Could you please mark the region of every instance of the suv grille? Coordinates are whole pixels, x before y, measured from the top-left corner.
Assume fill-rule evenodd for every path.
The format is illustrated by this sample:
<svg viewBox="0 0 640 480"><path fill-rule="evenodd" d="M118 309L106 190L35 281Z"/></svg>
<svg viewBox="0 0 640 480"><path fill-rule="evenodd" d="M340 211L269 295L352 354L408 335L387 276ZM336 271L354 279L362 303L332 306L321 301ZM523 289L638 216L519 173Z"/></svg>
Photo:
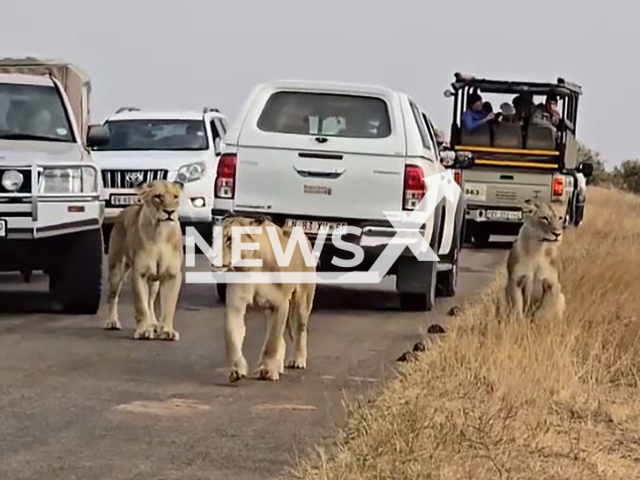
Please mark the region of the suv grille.
<svg viewBox="0 0 640 480"><path fill-rule="evenodd" d="M102 172L104 187L109 189L114 188L134 188L141 183L151 182L157 180L167 180L168 170L102 170Z"/></svg>
<svg viewBox="0 0 640 480"><path fill-rule="evenodd" d="M31 187L32 180L31 176L32 174L31 169L20 169L4 168L0 168L0 181L7 171L14 170L20 173L23 177L23 181L21 185L17 191L10 191L4 188L0 182L0 194L9 193L15 193L28 194L32 192L32 185Z"/></svg>

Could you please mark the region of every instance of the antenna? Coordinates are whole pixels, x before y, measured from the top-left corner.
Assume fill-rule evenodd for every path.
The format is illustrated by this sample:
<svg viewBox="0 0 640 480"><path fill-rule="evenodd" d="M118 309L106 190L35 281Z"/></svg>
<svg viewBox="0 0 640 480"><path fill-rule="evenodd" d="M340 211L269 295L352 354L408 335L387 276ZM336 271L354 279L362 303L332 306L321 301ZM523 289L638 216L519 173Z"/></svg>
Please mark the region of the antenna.
<svg viewBox="0 0 640 480"><path fill-rule="evenodd" d="M115 113L118 114L124 112L131 111L140 111L140 108L134 107L122 107L118 109L117 109Z"/></svg>

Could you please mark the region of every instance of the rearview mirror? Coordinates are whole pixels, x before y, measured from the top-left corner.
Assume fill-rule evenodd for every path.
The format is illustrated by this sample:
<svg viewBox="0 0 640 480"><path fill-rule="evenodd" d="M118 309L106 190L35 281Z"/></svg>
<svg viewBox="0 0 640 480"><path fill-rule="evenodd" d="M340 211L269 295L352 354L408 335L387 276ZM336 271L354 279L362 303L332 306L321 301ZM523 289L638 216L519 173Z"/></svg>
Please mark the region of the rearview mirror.
<svg viewBox="0 0 640 480"><path fill-rule="evenodd" d="M455 152L454 168L459 169L468 169L473 167L475 163L475 159L472 153L466 152Z"/></svg>
<svg viewBox="0 0 640 480"><path fill-rule="evenodd" d="M109 140L109 134L107 130L104 126L100 125L90 125L88 129L87 138L86 143L89 148L98 147L108 144Z"/></svg>
<svg viewBox="0 0 640 480"><path fill-rule="evenodd" d="M592 163L588 162L583 162L579 165L578 172L581 173L587 178L591 177L593 173L594 168Z"/></svg>
<svg viewBox="0 0 640 480"><path fill-rule="evenodd" d="M450 98L454 96L455 95L453 91L449 89L448 89L444 91L444 95L446 98Z"/></svg>

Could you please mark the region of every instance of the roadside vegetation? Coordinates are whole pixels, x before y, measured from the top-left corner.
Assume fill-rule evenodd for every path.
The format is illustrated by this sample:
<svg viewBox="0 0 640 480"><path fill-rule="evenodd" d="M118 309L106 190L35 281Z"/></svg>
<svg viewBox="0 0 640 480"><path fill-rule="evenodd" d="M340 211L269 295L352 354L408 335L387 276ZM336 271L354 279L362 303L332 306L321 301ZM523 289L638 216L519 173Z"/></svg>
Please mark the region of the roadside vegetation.
<svg viewBox="0 0 640 480"><path fill-rule="evenodd" d="M594 164L594 173L588 182L593 185L610 186L635 193L640 193L640 159L631 159L623 161L620 165L615 166L611 169L607 169L607 161L600 153L584 145L580 144L578 150L579 161L588 161Z"/></svg>
<svg viewBox="0 0 640 480"><path fill-rule="evenodd" d="M348 427L331 454L312 457L293 476L307 480L342 479L440 479L444 480L547 479L640 479L640 263L640 197L616 189L589 187L584 226L566 232L561 252L561 283L567 299L567 315L563 322L535 324L497 321L494 311L498 295L502 293L505 277L502 268L493 285L465 307L444 338L415 361L403 366L399 378L386 386L374 402L354 408Z"/></svg>

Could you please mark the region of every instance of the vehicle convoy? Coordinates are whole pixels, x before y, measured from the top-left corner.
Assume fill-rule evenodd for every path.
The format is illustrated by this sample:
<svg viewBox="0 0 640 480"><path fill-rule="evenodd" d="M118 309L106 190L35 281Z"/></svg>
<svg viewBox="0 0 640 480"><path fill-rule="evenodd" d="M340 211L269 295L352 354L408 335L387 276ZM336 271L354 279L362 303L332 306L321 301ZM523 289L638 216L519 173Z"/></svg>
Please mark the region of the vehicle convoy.
<svg viewBox="0 0 640 480"><path fill-rule="evenodd" d="M90 79L81 68L63 61L24 58L20 59L0 59L0 272L21 272L27 282L35 270L48 273L50 291L67 313L95 314L100 305L103 249L101 226L104 207L100 200L101 185L99 168L93 163L87 147L103 143L108 138L101 126L90 126Z"/></svg>
<svg viewBox="0 0 640 480"><path fill-rule="evenodd" d="M219 160L215 188L214 222L219 223L228 212L244 216L264 216L286 230L300 225L312 241L323 226L330 233L347 225L362 228L360 237L345 235L343 240L360 245L365 253L364 262L346 271L367 271L397 233L384 212L412 212L425 195L428 188L423 178L445 172L436 143L433 126L425 112L407 95L379 87L332 83L282 81L259 85L248 98L227 135L225 151ZM441 261L420 261L407 247L388 273L395 276L402 308L409 310L430 310L436 294L451 296L455 294L464 215L464 202L461 195L454 200L442 199L438 205L419 206L427 211L435 210L419 230ZM321 252L319 271L345 271L331 262L334 256L344 258L345 253L328 241ZM453 168L467 168L474 160L468 155L454 158ZM225 299L225 285L217 284L220 298Z"/></svg>
<svg viewBox="0 0 640 480"><path fill-rule="evenodd" d="M213 186L218 159L224 144L224 138L227 127L227 118L216 109L206 108L202 111L171 112L149 111L124 107L106 119L103 125L109 133L109 142L93 149L93 158L102 170L106 209L103 227L106 248L115 218L123 208L139 200L134 188L141 183L157 180L179 181L184 184L184 192L179 211L179 218L184 234L187 226L193 226L204 239L211 240L212 233Z"/></svg>
<svg viewBox="0 0 640 480"><path fill-rule="evenodd" d="M577 204L577 173L589 177L594 167L586 162L578 165L576 131L579 98L582 93L582 87L559 78L555 83L491 80L456 73L454 81L444 95L453 99L453 115L449 146L459 152L469 152L475 155L474 168L462 172L461 183L467 203L466 231L476 244L485 244L492 234L503 235L516 235L522 224L522 206L526 199L538 199L555 204L565 216L565 224L580 225L581 211ZM493 119L485 116L493 111L493 105L486 101L490 98L503 103ZM484 116L490 121L468 122L469 118L476 120ZM536 96L546 103L535 104Z"/></svg>

